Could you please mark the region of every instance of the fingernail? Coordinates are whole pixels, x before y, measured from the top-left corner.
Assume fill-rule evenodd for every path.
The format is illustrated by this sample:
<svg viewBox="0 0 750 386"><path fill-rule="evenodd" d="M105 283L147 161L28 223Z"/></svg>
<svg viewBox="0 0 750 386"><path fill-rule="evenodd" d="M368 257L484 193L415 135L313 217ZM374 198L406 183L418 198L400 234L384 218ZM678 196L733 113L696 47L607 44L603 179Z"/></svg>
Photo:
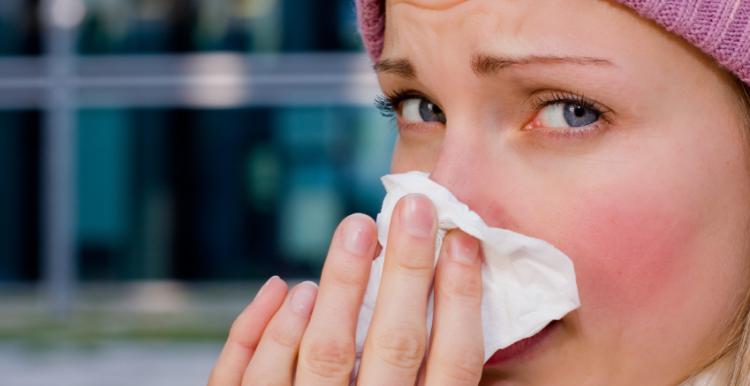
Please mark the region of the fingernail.
<svg viewBox="0 0 750 386"><path fill-rule="evenodd" d="M344 248L350 253L356 255L363 255L370 250L373 241L372 232L370 232L366 224L365 225L361 219L354 218L350 218L344 231Z"/></svg>
<svg viewBox="0 0 750 386"><path fill-rule="evenodd" d="M450 239L449 247L450 255L457 261L463 263L474 263L477 259L479 243L476 240L467 236L461 237L455 236Z"/></svg>
<svg viewBox="0 0 750 386"><path fill-rule="evenodd" d="M263 285L257 292L255 296L255 299L260 298L264 291L269 287L271 282L278 280L280 280L280 276L275 275L266 281Z"/></svg>
<svg viewBox="0 0 750 386"><path fill-rule="evenodd" d="M309 282L304 282L297 286L290 300L290 306L292 310L302 316L308 316L312 310L317 291L317 285L308 281Z"/></svg>
<svg viewBox="0 0 750 386"><path fill-rule="evenodd" d="M418 237L428 237L432 236L435 219L434 210L431 203L426 197L417 195L410 195L405 198L404 204L401 210L401 218L405 227L407 232L413 236Z"/></svg>

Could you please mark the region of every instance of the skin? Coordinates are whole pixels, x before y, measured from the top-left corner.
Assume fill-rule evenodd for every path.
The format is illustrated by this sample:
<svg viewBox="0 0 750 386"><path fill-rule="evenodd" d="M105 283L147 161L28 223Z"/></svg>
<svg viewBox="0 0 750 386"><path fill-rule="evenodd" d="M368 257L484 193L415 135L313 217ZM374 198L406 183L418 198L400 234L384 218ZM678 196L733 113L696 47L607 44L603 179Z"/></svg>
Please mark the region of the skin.
<svg viewBox="0 0 750 386"><path fill-rule="evenodd" d="M730 324L748 288L746 232L749 216L750 179L742 137L741 111L729 76L693 47L619 5L599 0L463 1L387 1L385 45L381 60L408 60L417 76L410 78L388 66L376 66L382 91L412 90L443 109L447 122L420 122L397 108L400 134L393 157L393 172L424 170L482 216L488 224L546 240L570 256L575 265L582 307L566 316L541 344L525 355L484 370L482 366L479 272L481 255L475 240L458 231L448 233L435 274L430 263L435 229L433 207L423 196L410 196L399 204L391 227L381 294L365 349L359 385L412 385L417 381L431 385L676 385L709 363L727 341ZM333 238L319 288L307 283L291 291L309 291L307 306L292 311L284 282L274 278L235 322L208 385L298 384L303 385L346 385L353 362L354 327L371 260L377 253L374 222L360 214L344 219ZM550 107L540 107L531 101L550 98L554 92L581 94L607 111L582 136L564 136L573 128L550 125ZM528 55L599 58L594 64L544 62L514 65L478 75L471 67L472 59L477 53L516 58ZM431 349L422 365L426 344L422 320L433 273L436 287L436 315Z"/></svg>

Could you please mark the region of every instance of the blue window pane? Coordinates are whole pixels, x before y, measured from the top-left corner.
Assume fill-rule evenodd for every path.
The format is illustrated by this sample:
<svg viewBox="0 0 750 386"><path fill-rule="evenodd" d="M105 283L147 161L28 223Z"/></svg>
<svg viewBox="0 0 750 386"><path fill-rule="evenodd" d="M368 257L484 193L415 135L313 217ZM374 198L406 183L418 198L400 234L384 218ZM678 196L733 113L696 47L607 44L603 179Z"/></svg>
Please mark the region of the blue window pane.
<svg viewBox="0 0 750 386"><path fill-rule="evenodd" d="M2 31L2 39L0 39L0 55L4 56L13 55L36 55L40 53L41 46L39 32L40 30L37 15L37 6L34 2L26 0L2 0L0 3L0 31Z"/></svg>
<svg viewBox="0 0 750 386"><path fill-rule="evenodd" d="M80 29L78 50L85 54L120 53L153 53L213 51L270 52L325 51L346 51L360 49L360 44L357 36L353 0L329 0L321 1L299 0L151 0L144 1L127 0L85 0L86 12Z"/></svg>
<svg viewBox="0 0 750 386"><path fill-rule="evenodd" d="M38 242L37 231L39 224L39 182L38 177L40 136L39 125L40 115L36 112L0 112L0 175L2 179L0 186L0 256L0 281L26 281L38 279L40 275L39 260L40 247Z"/></svg>
<svg viewBox="0 0 750 386"><path fill-rule="evenodd" d="M80 271L84 279L155 278L174 278L192 280L261 278L273 274L301 277L314 276L319 272L334 228L343 217L353 212L377 213L383 193L378 177L388 172L395 131L370 108L305 107L301 108L253 108L222 110L86 110L79 114L79 222L78 230Z"/></svg>

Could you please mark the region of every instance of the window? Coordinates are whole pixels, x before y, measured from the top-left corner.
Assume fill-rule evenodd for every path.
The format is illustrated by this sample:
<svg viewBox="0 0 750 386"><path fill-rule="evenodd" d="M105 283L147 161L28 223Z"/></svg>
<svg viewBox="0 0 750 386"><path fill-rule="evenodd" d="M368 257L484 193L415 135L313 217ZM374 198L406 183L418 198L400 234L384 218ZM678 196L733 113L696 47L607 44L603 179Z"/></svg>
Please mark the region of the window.
<svg viewBox="0 0 750 386"><path fill-rule="evenodd" d="M47 19L38 18L42 1L4 0L0 6L0 27L9 34L0 44L0 168L7 184L0 192L0 207L6 215L0 221L0 281L48 281L64 286L73 281L164 279L173 280L258 280L276 272L295 277L312 277L318 274L334 227L345 215L357 211L376 215L383 194L378 177L386 173L395 133L370 105L378 86L356 36L353 5L350 1L266 0L66 0L65 12ZM49 62L43 59L42 52L51 53Z"/></svg>

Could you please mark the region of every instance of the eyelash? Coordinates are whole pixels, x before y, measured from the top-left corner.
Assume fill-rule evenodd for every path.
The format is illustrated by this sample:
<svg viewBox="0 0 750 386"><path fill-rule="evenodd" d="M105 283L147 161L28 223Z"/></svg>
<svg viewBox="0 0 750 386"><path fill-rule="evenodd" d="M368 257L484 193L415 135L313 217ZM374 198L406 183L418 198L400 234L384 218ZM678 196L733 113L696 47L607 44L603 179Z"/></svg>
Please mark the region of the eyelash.
<svg viewBox="0 0 750 386"><path fill-rule="evenodd" d="M398 90L391 93L387 93L376 97L374 103L376 107L384 117L395 119L397 114L397 110L399 109L402 102L411 98L422 98L427 99L421 94L411 90Z"/></svg>
<svg viewBox="0 0 750 386"><path fill-rule="evenodd" d="M543 96L535 97L531 102L535 110L540 110L546 107L560 103L568 103L594 110L605 122L609 122L609 114L613 111L585 96L581 93L560 91L553 91L547 96Z"/></svg>
<svg viewBox="0 0 750 386"><path fill-rule="evenodd" d="M554 90L547 96L540 96L536 97L531 101L534 111L538 111L548 106L560 103L577 105L595 111L599 119L593 124L576 128L572 128L564 130L541 130L545 133L557 137L582 137L597 131L601 129L601 124L612 124L610 116L613 111L587 97L582 93L578 92L569 92Z"/></svg>
<svg viewBox="0 0 750 386"><path fill-rule="evenodd" d="M535 97L531 102L535 112L545 107L560 103L565 103L574 104L595 111L601 120L605 123L611 123L609 116L612 111L587 97L579 92L552 91L549 95ZM399 109L402 102L412 98L418 98L429 99L420 93L413 90L396 90L396 91L375 97L374 105L380 112L385 117L395 120ZM591 125L564 131L556 130L546 130L547 133L554 136L569 137L577 137L582 136L599 129L598 121Z"/></svg>

